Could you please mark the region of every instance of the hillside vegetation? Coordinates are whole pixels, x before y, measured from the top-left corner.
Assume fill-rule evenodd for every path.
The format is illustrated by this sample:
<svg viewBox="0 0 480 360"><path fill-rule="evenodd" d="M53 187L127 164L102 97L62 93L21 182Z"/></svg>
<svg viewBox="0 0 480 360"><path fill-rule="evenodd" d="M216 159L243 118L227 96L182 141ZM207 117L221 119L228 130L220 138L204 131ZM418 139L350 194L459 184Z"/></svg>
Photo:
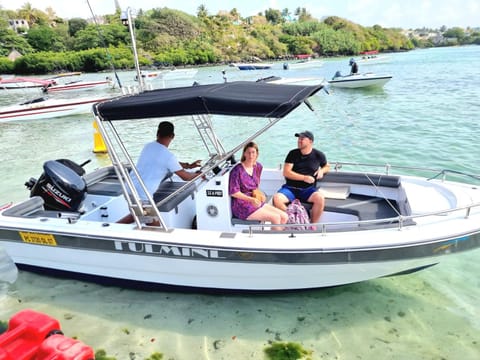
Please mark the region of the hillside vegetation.
<svg viewBox="0 0 480 360"><path fill-rule="evenodd" d="M367 50L390 51L408 50L420 45L403 34L402 29L387 29L380 26L364 27L339 17L329 17L320 21L312 17L305 8L298 8L293 15L286 8L282 11L270 9L256 16L244 18L234 8L229 12L210 15L204 6L200 6L196 16L168 8L157 8L136 13L134 24L141 66L181 66L279 59L291 57L300 54L309 54L315 56L334 56L355 55ZM16 11L0 10L0 73L39 74L61 71L77 71L94 72L113 68L130 70L134 66L129 29L121 23L120 12L102 17L99 25L80 18L67 20L57 17L52 8L45 12L32 8L28 3ZM10 30L8 26L8 19L27 19L29 29ZM23 56L12 62L5 57L14 49Z"/></svg>

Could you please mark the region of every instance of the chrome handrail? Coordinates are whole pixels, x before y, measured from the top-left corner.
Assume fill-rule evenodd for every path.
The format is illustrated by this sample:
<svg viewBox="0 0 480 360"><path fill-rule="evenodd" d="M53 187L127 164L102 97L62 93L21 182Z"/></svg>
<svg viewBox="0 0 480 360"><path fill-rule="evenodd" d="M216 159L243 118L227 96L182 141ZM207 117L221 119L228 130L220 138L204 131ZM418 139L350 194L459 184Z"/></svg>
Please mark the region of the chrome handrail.
<svg viewBox="0 0 480 360"><path fill-rule="evenodd" d="M421 167L411 166L392 165L387 163L385 164L360 163L356 162L338 161L330 162L332 171L338 171L345 166L357 167L378 168L384 168L385 175L391 175L390 170L395 169L400 170L417 171L434 173L438 173L427 179L431 180L442 176L442 180L446 180L447 174L451 174L465 176L480 181L480 174L471 174L460 171L448 169L441 169Z"/></svg>
<svg viewBox="0 0 480 360"><path fill-rule="evenodd" d="M476 207L480 208L480 202L468 205L451 209L412 215L400 215L396 217L368 220L345 221L302 224L253 224L248 226L248 232L250 236L254 233L269 233L269 231L265 231L265 228L270 228L275 226L285 227L284 232L301 233L320 233L326 236L328 227L342 228L346 226L358 225L353 228L346 231L352 231L363 225L368 225L393 224L398 222L398 231L402 230L406 221L425 217L447 215L447 214L460 211L465 210L465 214L464 218L466 219L470 217L471 209ZM288 230L288 228L301 227L303 226L316 226L318 230L296 230L292 229ZM258 228L260 230L254 230Z"/></svg>

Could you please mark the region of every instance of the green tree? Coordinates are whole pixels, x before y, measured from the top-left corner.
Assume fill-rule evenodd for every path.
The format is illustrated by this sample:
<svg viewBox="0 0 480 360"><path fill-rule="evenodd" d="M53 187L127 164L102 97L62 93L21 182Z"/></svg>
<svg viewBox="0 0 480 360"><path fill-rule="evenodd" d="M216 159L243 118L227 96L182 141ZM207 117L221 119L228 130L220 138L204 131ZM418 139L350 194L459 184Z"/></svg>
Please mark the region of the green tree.
<svg viewBox="0 0 480 360"><path fill-rule="evenodd" d="M67 50L62 40L54 30L48 26L42 25L34 25L28 32L26 36L28 43L35 49L39 51L62 51Z"/></svg>
<svg viewBox="0 0 480 360"><path fill-rule="evenodd" d="M0 28L0 56L7 56L12 50L16 50L22 54L27 54L33 52L34 50L24 37L20 36L14 31L10 29L4 28Z"/></svg>
<svg viewBox="0 0 480 360"><path fill-rule="evenodd" d="M87 27L88 24L86 20L81 18L73 18L68 21L68 32L70 36L74 37L78 31L83 30Z"/></svg>
<svg viewBox="0 0 480 360"><path fill-rule="evenodd" d="M465 36L465 32L462 28L458 27L453 27L444 32L443 36L447 38L455 38L460 42L462 42L464 40Z"/></svg>
<svg viewBox="0 0 480 360"><path fill-rule="evenodd" d="M280 24L284 22L285 21L280 11L275 9L270 8L266 10L265 11L265 17L269 23L270 22L272 24Z"/></svg>

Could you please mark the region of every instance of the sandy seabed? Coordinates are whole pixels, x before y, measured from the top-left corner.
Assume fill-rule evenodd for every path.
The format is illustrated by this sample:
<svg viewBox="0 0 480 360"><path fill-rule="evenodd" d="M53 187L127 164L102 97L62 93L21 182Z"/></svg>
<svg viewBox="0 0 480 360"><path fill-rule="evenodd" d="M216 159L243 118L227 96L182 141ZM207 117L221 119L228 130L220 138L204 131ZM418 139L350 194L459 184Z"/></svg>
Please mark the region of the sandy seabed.
<svg viewBox="0 0 480 360"><path fill-rule="evenodd" d="M6 321L17 312L26 308L45 313L59 320L65 336L77 338L97 350L104 349L108 355L119 360L143 360L156 352L163 353L163 359L265 359L264 349L273 341L297 342L305 349L312 352L312 359L448 359L475 360L480 358L480 267L479 250L451 258L441 264L418 273L326 289L277 293L249 294L210 294L130 290L71 280L53 278L21 271L14 285L0 284L0 319Z"/></svg>

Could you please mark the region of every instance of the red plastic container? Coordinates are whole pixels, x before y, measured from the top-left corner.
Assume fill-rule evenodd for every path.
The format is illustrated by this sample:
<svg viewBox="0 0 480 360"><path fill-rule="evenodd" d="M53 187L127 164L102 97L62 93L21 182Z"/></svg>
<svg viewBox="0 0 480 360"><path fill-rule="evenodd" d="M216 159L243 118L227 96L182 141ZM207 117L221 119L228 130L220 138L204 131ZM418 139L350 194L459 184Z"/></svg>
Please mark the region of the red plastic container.
<svg viewBox="0 0 480 360"><path fill-rule="evenodd" d="M94 360L94 353L93 349L79 341L63 336L65 335L55 334L57 335L52 335L45 339L38 350L36 356L32 359L37 360Z"/></svg>
<svg viewBox="0 0 480 360"><path fill-rule="evenodd" d="M33 360L38 349L49 334L60 331L60 325L57 320L47 315L27 309L19 312L10 319L7 331L0 335L0 360Z"/></svg>

